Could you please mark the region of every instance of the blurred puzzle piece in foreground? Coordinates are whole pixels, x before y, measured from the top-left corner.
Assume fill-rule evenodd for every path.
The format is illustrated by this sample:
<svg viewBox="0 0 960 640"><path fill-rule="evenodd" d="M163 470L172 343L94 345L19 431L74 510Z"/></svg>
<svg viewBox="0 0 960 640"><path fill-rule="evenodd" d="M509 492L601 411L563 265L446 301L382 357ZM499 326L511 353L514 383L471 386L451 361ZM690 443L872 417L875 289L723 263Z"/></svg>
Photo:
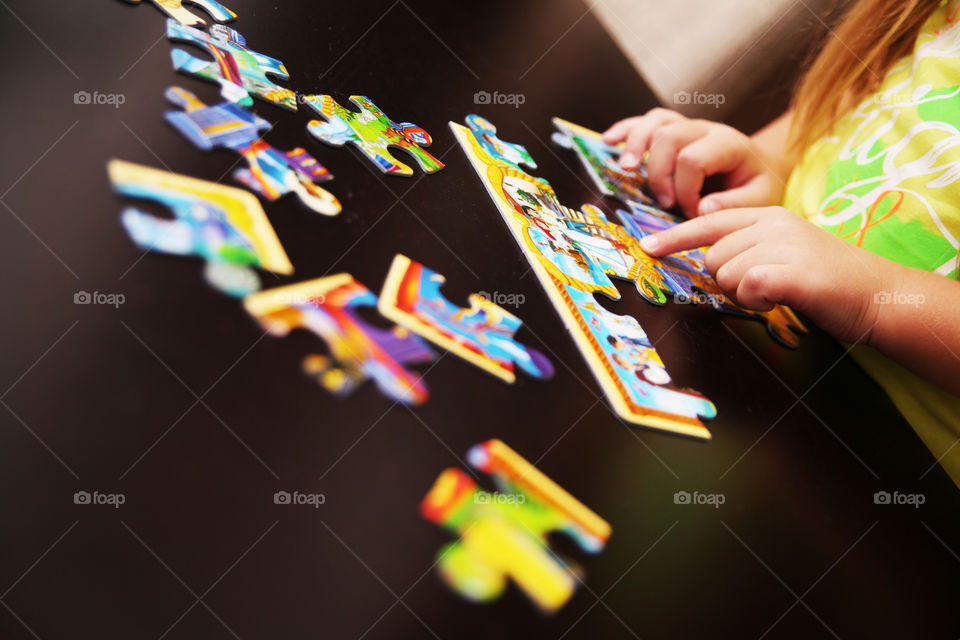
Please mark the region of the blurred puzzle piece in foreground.
<svg viewBox="0 0 960 640"><path fill-rule="evenodd" d="M206 22L182 6L182 0L152 0L153 4L170 18L174 19L181 25L192 27L203 27ZM204 11L217 22L228 22L234 20L238 15L216 0L184 0L189 4L197 6ZM140 4L143 0L125 0L131 4Z"/></svg>
<svg viewBox="0 0 960 640"><path fill-rule="evenodd" d="M545 613L555 613L567 603L582 580L580 569L558 557L549 547L547 535L562 531L586 553L597 554L603 549L611 533L610 525L500 440L494 439L473 447L467 457L471 466L492 476L499 489L492 493L481 489L470 475L456 468L443 471L421 503L421 512L425 518L444 527L460 539L443 547L438 554L437 565L441 576L451 589L466 599L476 602L488 602L502 596L510 579Z"/></svg>
<svg viewBox="0 0 960 640"><path fill-rule="evenodd" d="M259 279L252 266L283 274L293 274L293 268L272 226L256 197L244 190L117 160L108 162L108 174L115 190L120 195L154 201L168 208L173 215L172 219L161 218L133 207L123 210L121 218L123 225L132 240L141 248L176 255L195 255L207 261L204 272L208 283L225 294L240 297L260 289Z"/></svg>
<svg viewBox="0 0 960 640"><path fill-rule="evenodd" d="M169 87L165 94L169 102L183 110L165 113L165 119L198 148L208 150L218 147L232 150L241 156L249 167L234 170L233 175L235 179L268 200L275 200L288 193L296 193L302 203L314 211L329 216L339 214L342 208L338 199L329 192L315 184L316 181L329 181L333 177L328 170L303 148L296 148L288 152L279 151L260 138L271 127L270 123L235 103L227 102L212 106L206 105L192 93L179 87Z"/></svg>
<svg viewBox="0 0 960 640"><path fill-rule="evenodd" d="M346 396L366 380L372 379L383 394L399 402L417 406L427 400L428 392L419 375L406 369L404 365L425 363L434 360L434 353L420 338L400 328L384 329L371 325L360 316L358 309L365 307L376 309L377 297L347 272L265 291L248 296L244 301L245 309L272 335L285 336L295 329L307 329L327 343L330 356L309 355L303 362L303 370L334 395Z"/></svg>

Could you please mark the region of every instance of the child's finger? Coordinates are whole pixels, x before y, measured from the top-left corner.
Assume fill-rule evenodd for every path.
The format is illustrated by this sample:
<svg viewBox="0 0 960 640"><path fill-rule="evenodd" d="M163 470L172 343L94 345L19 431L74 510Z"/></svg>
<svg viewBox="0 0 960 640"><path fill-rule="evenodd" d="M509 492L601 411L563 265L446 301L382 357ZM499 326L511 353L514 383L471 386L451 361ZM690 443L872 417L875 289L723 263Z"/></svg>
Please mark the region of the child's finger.
<svg viewBox="0 0 960 640"><path fill-rule="evenodd" d="M673 177L678 155L681 149L695 140L706 135L707 129L702 122L686 120L675 122L659 128L653 133L647 161L647 174L650 187L664 208L670 208L676 201L676 196Z"/></svg>
<svg viewBox="0 0 960 640"><path fill-rule="evenodd" d="M686 119L675 112L664 109L658 108L649 112L633 125L624 145L624 150L620 158L620 163L623 168L633 170L639 167L646 152L649 148L652 136L657 129L674 122Z"/></svg>
<svg viewBox="0 0 960 640"><path fill-rule="evenodd" d="M764 209L758 208L732 210L698 217L682 223L664 231L644 237L640 242L641 248L647 253L653 256L660 256L713 244L728 234L751 225L758 219Z"/></svg>
<svg viewBox="0 0 960 640"><path fill-rule="evenodd" d="M797 279L793 266L786 264L760 264L752 267L746 271L736 291L736 297L739 304L747 308L759 311L769 311L776 304L787 304L796 306L796 299Z"/></svg>
<svg viewBox="0 0 960 640"><path fill-rule="evenodd" d="M770 201L771 186L768 177L762 176L756 176L745 184L735 188L720 192L709 194L701 199L697 207L697 215L706 215L728 209L754 207L768 205Z"/></svg>
<svg viewBox="0 0 960 640"><path fill-rule="evenodd" d="M747 251L758 244L762 239L762 235L754 224L745 228L735 231L719 239L707 251L704 263L709 272L715 275L721 267L729 262L737 256Z"/></svg>
<svg viewBox="0 0 960 640"><path fill-rule="evenodd" d="M721 136L709 131L705 136L695 140L681 149L677 154L674 181L676 199L689 218L700 214L700 194L706 177L714 174L733 170L742 159L742 155L737 147L731 144ZM728 206L714 209L732 208Z"/></svg>
<svg viewBox="0 0 960 640"><path fill-rule="evenodd" d="M769 243L755 245L733 256L718 268L714 274L714 279L723 291L729 294L735 295L746 273L755 266L767 264L775 264L783 262L781 248L777 245Z"/></svg>
<svg viewBox="0 0 960 640"><path fill-rule="evenodd" d="M603 140L606 144L615 145L625 140L632 127L644 117L642 116L633 116L619 121L610 126L602 135Z"/></svg>

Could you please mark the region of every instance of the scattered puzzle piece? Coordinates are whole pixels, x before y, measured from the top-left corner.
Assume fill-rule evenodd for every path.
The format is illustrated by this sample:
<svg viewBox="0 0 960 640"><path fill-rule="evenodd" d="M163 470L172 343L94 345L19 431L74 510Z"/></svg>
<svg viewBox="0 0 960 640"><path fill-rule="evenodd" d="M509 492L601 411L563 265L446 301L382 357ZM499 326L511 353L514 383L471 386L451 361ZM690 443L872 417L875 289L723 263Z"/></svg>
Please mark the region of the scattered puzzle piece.
<svg viewBox="0 0 960 640"><path fill-rule="evenodd" d="M515 380L514 366L519 365L527 374L542 379L553 376L553 366L541 352L516 342L513 337L522 325L520 319L488 300L476 294L469 295L470 309L463 309L449 302L439 290L446 280L442 275L398 253L394 260L379 298L378 309L383 316L505 381L512 384Z"/></svg>
<svg viewBox="0 0 960 640"><path fill-rule="evenodd" d="M579 569L564 562L551 551L546 536L551 533L564 532L586 553L597 553L603 549L611 533L610 525L500 440L495 439L473 447L467 455L471 466L492 475L500 490L492 493L480 489L472 478L461 470L450 468L441 473L420 505L425 518L446 528L460 538L445 546L438 554L437 567L445 582L460 595L475 602L488 602L502 595L510 578L542 610L549 613L559 610L572 596L581 580Z"/></svg>
<svg viewBox="0 0 960 640"><path fill-rule="evenodd" d="M617 160L621 149L602 143L602 134L555 117L553 121L558 130L553 137L554 141L566 148L575 150L585 168L600 191L619 200L628 210L618 210L617 214L628 234L639 240L646 235L664 230L678 224L681 220L658 208L645 192L646 180L644 169L632 172L621 169ZM806 328L791 310L780 305L768 312L759 312L741 307L724 295L704 265L704 250L688 251L659 259L636 257L644 266L647 279L663 292L684 301L707 302L721 312L757 319L764 322L770 335L786 347L795 348L799 343L799 334L806 333ZM651 302L662 304L665 299L658 299L641 290L641 294ZM640 246L625 240L632 256ZM661 275L659 282L650 272L651 267Z"/></svg>
<svg viewBox="0 0 960 640"><path fill-rule="evenodd" d="M359 112L343 107L330 95L312 95L304 97L304 101L325 118L326 122L313 120L308 123L308 131L323 142L335 146L342 146L347 143L353 144L384 173L406 176L414 175L412 168L396 159L387 148L398 147L413 156L425 173L434 173L445 166L421 147L432 144L432 138L425 130L410 123L395 123L365 96L351 96L350 100L359 108Z"/></svg>
<svg viewBox="0 0 960 640"><path fill-rule="evenodd" d="M113 159L108 164L108 173L115 190L122 195L156 201L169 208L175 219L162 219L132 207L122 212L122 223L133 241L142 248L178 255L195 255L206 259L205 277L211 285L229 295L242 296L259 289L259 279L251 267L258 267L278 273L292 274L293 268L258 200L246 191Z"/></svg>
<svg viewBox="0 0 960 640"><path fill-rule="evenodd" d="M206 25L205 21L183 7L181 0L152 0L153 4L173 19L185 26L198 27ZM236 13L215 0L185 0L185 1L202 9L218 22L228 22L238 17ZM125 0L132 4L140 4L143 0Z"/></svg>
<svg viewBox="0 0 960 640"><path fill-rule="evenodd" d="M661 360L637 321L605 311L593 296L599 292L612 299L621 297L610 277L632 280L645 298L663 304L667 282L654 259L639 250L638 240L620 225L610 222L598 208L587 205L580 212L561 205L549 184L493 157L470 129L453 123L449 124L517 242L618 415L632 423L704 439L711 437L699 418L713 418L717 411L711 402L696 392L665 386L671 382Z"/></svg>
<svg viewBox="0 0 960 640"><path fill-rule="evenodd" d="M281 61L248 49L245 38L234 29L216 24L209 27L209 34L194 28L182 25L171 19L167 23L167 36L172 40L182 41L197 46L212 56L213 60L205 60L194 56L181 49L174 49L171 53L174 69L192 75L220 84L221 94L225 100L248 107L253 105L251 94L271 103L295 111L297 107L296 94L291 90L278 86L268 78L268 74L283 80L289 80L289 74Z"/></svg>
<svg viewBox="0 0 960 640"><path fill-rule="evenodd" d="M275 200L286 193L295 192L305 205L317 212L326 215L337 215L341 210L340 202L332 194L316 185L314 181L326 181L332 179L330 172L301 147L288 152L279 151L261 139L261 133L270 129L271 125L251 112L231 102L226 102L213 106L206 105L190 92L178 87L171 87L166 92L167 100L184 110L165 113L165 119L200 149L207 150L217 147L231 149L243 157L249 167L236 170L233 175L240 182L268 200Z"/></svg>
<svg viewBox="0 0 960 640"><path fill-rule="evenodd" d="M406 369L403 365L430 362L435 355L420 338L400 328L382 329L369 324L356 311L362 307L376 307L377 297L349 274L345 273L264 291L248 296L244 301L245 309L268 331L275 336L285 336L295 328L308 329L326 342L333 359L316 355L307 356L303 364L304 371L332 393L344 396L368 379L372 379L383 394L406 404L417 405L426 401L429 393L418 375Z"/></svg>

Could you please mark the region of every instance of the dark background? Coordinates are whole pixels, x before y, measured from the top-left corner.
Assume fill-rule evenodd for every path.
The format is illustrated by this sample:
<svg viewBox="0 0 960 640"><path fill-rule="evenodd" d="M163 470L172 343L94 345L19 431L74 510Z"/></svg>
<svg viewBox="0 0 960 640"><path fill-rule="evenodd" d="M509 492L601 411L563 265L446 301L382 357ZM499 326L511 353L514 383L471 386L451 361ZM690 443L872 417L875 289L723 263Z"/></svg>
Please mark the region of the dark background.
<svg viewBox="0 0 960 640"><path fill-rule="evenodd" d="M344 203L344 213L331 219L309 212L292 195L265 207L297 270L294 278L262 277L269 286L347 270L376 292L396 251L447 275L446 296L461 305L472 290L523 295L521 340L548 353L558 372L548 384L522 378L511 388L454 357L444 357L424 376L432 398L415 412L393 403L368 384L343 401L331 397L298 371L303 354L324 349L320 340L302 331L281 340L264 335L239 304L204 285L200 260L141 254L118 224L122 203L109 188L104 165L112 156L211 180L222 179L237 159L229 151L199 152L162 121L164 88L177 83L215 104L219 87L172 72L161 12L116 1L89 2L2 0L0 10L3 97L0 232L4 265L0 429L0 480L4 485L0 539L0 635L6 638L168 638L765 637L958 638L960 493L880 390L831 339L815 329L794 353L774 344L760 324L682 305L649 306L625 286L615 312L634 314L648 331L677 383L704 392L719 407L710 444L635 429L616 419L446 125L476 110L499 126L502 139L525 144L566 204L603 203L572 154L549 145L552 115L598 129L656 105L651 93L580 2L277 2L230 0L251 48L284 60L297 91L367 95L390 116L426 127L447 169L422 179L384 177L352 150L327 148L306 135L307 112L293 114L258 101L255 111L277 125L267 140L281 149L304 145L337 176L328 186ZM430 565L450 535L419 517L417 505L442 468L461 465L470 445L499 436L614 526L605 552L591 558L560 537L555 546L584 564L587 582L557 616L544 617L513 587L496 603L476 607L446 590ZM767 95L753 95L734 120L755 129L785 105L793 64ZM326 494L320 509L273 504L277 490ZM875 505L872 494L881 490L924 494L923 507ZM78 490L124 493L121 508L73 504ZM478 90L525 94L523 107L473 105ZM675 505L679 490L725 494L723 507ZM123 107L73 104L79 90L124 94ZM124 294L121 308L74 305L80 291Z"/></svg>

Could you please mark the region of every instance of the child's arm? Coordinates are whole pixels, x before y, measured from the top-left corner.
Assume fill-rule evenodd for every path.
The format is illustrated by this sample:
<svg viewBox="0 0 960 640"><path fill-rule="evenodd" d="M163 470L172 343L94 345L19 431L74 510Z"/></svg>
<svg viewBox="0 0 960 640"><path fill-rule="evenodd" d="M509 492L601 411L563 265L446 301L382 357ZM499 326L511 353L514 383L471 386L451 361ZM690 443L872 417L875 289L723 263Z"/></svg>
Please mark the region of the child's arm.
<svg viewBox="0 0 960 640"><path fill-rule="evenodd" d="M620 162L625 169L636 169L643 161L644 153L648 154L646 163L651 189L666 209L678 203L689 217L730 208L779 204L788 177L797 158L788 151L788 136L792 118L790 111L750 138L732 127L711 121L689 119L673 111L657 108L644 115L619 121L604 133L604 140L609 144L625 143ZM726 190L700 199L700 194L705 178L715 174L726 174Z"/></svg>
<svg viewBox="0 0 960 640"><path fill-rule="evenodd" d="M736 209L700 217L641 240L642 248L655 257L711 244L705 263L726 295L734 297L742 306L764 311L779 303L787 305L809 316L814 322L840 340L870 344L913 371L954 394L960 394L960 284L943 276L904 266L847 243L788 210L778 207Z"/></svg>

